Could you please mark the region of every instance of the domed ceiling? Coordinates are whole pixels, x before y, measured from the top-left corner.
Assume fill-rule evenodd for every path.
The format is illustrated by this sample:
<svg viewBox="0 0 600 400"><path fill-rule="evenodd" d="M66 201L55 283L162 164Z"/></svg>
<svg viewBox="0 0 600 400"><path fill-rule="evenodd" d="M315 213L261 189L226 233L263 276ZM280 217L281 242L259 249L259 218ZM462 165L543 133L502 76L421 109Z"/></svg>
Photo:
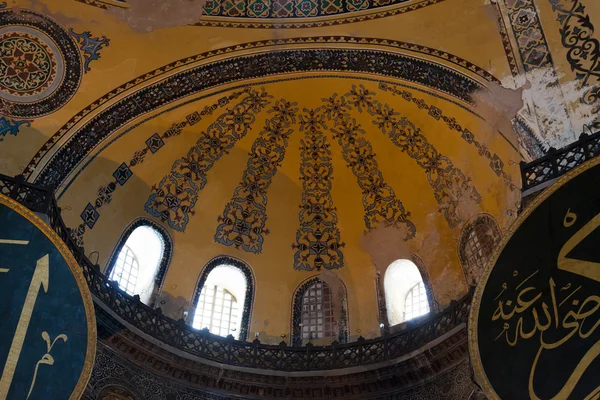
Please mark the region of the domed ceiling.
<svg viewBox="0 0 600 400"><path fill-rule="evenodd" d="M212 258L224 255L244 260L255 273L256 287L251 329L275 344L289 331L292 293L305 280L315 276L339 278L348 291L348 319L351 338L379 335L377 280L392 262L403 257L415 261L430 287L435 302L442 308L465 293L469 285L457 253L462 230L478 216L485 215L502 231L513 221L520 205L520 160L564 139L542 133L562 129L561 109L573 115L565 139L591 118L571 103L557 107L555 100L520 109L529 100L517 88L528 78L537 91L535 73L548 78L549 47L561 43L559 29L542 34L538 11L511 1L489 6L474 0L383 1L379 0L226 0L161 2L145 0L11 0L0 11L0 171L39 184L53 186L74 239L104 268L124 230L136 219L145 218L165 227L173 242L173 255L163 286L166 313L178 319L191 301L200 272ZM555 70L556 88L562 84ZM556 28L555 18L545 25Z"/></svg>

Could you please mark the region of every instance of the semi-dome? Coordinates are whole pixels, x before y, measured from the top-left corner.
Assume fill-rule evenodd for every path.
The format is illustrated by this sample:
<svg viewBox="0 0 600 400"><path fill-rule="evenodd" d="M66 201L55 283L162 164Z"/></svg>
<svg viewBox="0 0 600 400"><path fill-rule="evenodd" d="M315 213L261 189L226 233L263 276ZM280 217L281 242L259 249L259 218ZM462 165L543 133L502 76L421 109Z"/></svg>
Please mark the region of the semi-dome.
<svg viewBox="0 0 600 400"><path fill-rule="evenodd" d="M523 207L521 201L576 164L523 164L576 140L584 126L595 127L594 70L571 72L585 64L565 55L562 11L538 1L480 3L473 0L382 1L242 0L179 1L113 0L11 0L0 7L0 192L44 215L81 267L94 300L98 331L97 362L85 395L95 399L150 399L147 387L156 384L158 398L383 398L468 398L479 393L470 378L465 326L473 290L502 237Z"/></svg>

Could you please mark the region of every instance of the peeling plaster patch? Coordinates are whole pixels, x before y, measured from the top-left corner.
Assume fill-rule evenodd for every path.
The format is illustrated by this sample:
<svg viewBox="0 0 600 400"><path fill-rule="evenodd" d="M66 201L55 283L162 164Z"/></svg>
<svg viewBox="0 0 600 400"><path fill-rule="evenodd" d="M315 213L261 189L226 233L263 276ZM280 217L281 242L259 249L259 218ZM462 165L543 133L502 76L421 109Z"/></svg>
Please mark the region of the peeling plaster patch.
<svg viewBox="0 0 600 400"><path fill-rule="evenodd" d="M444 247L444 251L440 252L442 239L438 229L432 228L422 242L419 255L426 266L431 265L441 266L441 273L437 273L434 279L429 273L430 284L434 291L432 296L442 308L453 300L456 300L466 293L467 289L463 272L462 267L458 261L450 257L449 249Z"/></svg>
<svg viewBox="0 0 600 400"><path fill-rule="evenodd" d="M590 88L589 86L580 87L580 82L575 80L560 84L556 84L556 76L552 68L540 68L515 78L515 84L523 89L523 99L526 105L519 111L518 116L527 123L546 151L549 147L560 148L577 140L585 125L590 125L594 120L593 105L583 104L580 100ZM559 82L564 74L558 77Z"/></svg>
<svg viewBox="0 0 600 400"><path fill-rule="evenodd" d="M375 271L373 271L373 280L378 271L383 279L386 270L391 263L399 259L412 259L412 253L406 243L406 231L400 228L393 226L386 226L383 222L364 234L360 241L361 248L370 255L372 262L375 267Z"/></svg>
<svg viewBox="0 0 600 400"><path fill-rule="evenodd" d="M479 205L476 199L472 195L472 191L465 191L458 185L454 185L451 189L451 195L453 199L456 199L458 205L456 209L456 212L459 218L463 221L467 221L475 215L479 213Z"/></svg>
<svg viewBox="0 0 600 400"><path fill-rule="evenodd" d="M518 140L513 128L512 121L520 110L523 108L523 90L528 88L523 85L515 89L506 87L494 82L489 83L487 90L480 90L473 94L472 98L475 103L477 110L487 123L496 131L501 133L517 147L518 145Z"/></svg>
<svg viewBox="0 0 600 400"><path fill-rule="evenodd" d="M71 17L59 12L54 12L49 9L47 5L40 0L32 0L30 8L45 15L49 16L60 24L64 26L69 26L80 23L82 21L76 18ZM18 6L14 6L11 10L15 13L19 13L22 8Z"/></svg>
<svg viewBox="0 0 600 400"><path fill-rule="evenodd" d="M149 32L158 29L181 26L185 26L197 23L202 13L205 0L128 0L129 8L114 8L108 11L122 21L126 22L131 28L139 32Z"/></svg>

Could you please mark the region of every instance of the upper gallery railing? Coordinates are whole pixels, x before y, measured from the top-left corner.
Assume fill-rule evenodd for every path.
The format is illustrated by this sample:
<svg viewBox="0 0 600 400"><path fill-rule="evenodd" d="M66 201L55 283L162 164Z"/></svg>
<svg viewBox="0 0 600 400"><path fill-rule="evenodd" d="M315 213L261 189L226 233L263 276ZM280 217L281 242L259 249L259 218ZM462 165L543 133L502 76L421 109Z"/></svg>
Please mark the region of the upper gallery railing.
<svg viewBox="0 0 600 400"><path fill-rule="evenodd" d="M51 188L38 186L25 182L22 177L11 178L0 174L0 193L16 200L34 212L47 214L49 224L65 243L81 267L90 290L95 297L106 304L121 318L141 331L173 347L202 358L225 364L244 367L288 371L310 371L352 367L377 363L404 355L421 347L467 321L471 302L472 291L464 297L441 312L408 325L406 329L369 340L360 337L357 341L345 344L334 343L329 346L314 346L310 344L303 347L288 346L283 342L279 345L266 345L257 340L250 342L234 340L231 336L221 337L204 330L196 330L182 320L176 321L163 315L160 309L154 309L140 302L137 296L133 297L120 290L115 282L111 282L86 256L83 248L78 247L70 236L70 230L65 226Z"/></svg>
<svg viewBox="0 0 600 400"><path fill-rule="evenodd" d="M600 155L600 131L591 135L583 134L580 136L579 140L558 150L551 148L545 156L528 163L521 162L522 188L523 191L560 177L572 169L597 156Z"/></svg>

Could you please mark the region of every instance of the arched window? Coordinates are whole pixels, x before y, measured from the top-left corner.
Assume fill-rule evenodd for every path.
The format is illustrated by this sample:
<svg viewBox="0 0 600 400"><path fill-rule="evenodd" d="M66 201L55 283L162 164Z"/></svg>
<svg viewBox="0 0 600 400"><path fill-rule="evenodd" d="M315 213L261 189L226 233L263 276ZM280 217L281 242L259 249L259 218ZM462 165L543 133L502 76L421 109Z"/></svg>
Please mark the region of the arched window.
<svg viewBox="0 0 600 400"><path fill-rule="evenodd" d="M98 396L98 400L136 400L133 394L128 390L118 386L110 386L103 389Z"/></svg>
<svg viewBox="0 0 600 400"><path fill-rule="evenodd" d="M410 260L404 259L400 259L395 261L387 268L384 279L384 285L387 314L387 319L392 326L414 318L422 316L430 312L430 301L426 286L423 280L421 273L415 263Z"/></svg>
<svg viewBox="0 0 600 400"><path fill-rule="evenodd" d="M467 283L470 285L478 282L501 236L500 230L495 220L490 215L481 215L464 227L459 243L459 256L465 275Z"/></svg>
<svg viewBox="0 0 600 400"><path fill-rule="evenodd" d="M170 260L172 246L169 237L161 226L151 221L144 219L134 221L124 232L112 256L106 272L110 279L117 282L120 288L131 295L139 295L142 302L146 304L151 304L155 295L160 291L163 279Z"/></svg>
<svg viewBox="0 0 600 400"><path fill-rule="evenodd" d="M334 294L330 286L325 282L317 278L314 278L307 281L297 289L294 298L292 325L292 344L296 346L304 345L313 340L325 339L332 338L343 343L347 341L346 301L345 290L343 294L343 299L338 299L339 303L339 308L337 312L334 307ZM343 287L342 283L339 287Z"/></svg>
<svg viewBox="0 0 600 400"><path fill-rule="evenodd" d="M231 334L235 339L246 340L249 326L253 297L253 277L250 269L244 262L228 257L219 257L210 261L202 272L196 289L191 313L188 320L194 328L199 329L207 328L211 333L222 336L227 336Z"/></svg>

